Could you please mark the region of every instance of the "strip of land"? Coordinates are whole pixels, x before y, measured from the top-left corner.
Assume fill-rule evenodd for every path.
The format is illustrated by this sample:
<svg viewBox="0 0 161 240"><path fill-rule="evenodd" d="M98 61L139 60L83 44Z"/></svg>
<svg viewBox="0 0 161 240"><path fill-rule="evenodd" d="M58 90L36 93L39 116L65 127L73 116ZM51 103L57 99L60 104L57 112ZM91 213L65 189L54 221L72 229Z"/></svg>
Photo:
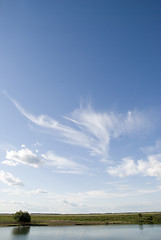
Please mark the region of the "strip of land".
<svg viewBox="0 0 161 240"><path fill-rule="evenodd" d="M109 214L111 213L103 214L31 214L31 223L27 225L34 226L63 226L84 225L96 225L117 224L161 224L161 212L154 212L150 213L115 213ZM0 226L17 226L18 224L13 218L13 214L0 214Z"/></svg>

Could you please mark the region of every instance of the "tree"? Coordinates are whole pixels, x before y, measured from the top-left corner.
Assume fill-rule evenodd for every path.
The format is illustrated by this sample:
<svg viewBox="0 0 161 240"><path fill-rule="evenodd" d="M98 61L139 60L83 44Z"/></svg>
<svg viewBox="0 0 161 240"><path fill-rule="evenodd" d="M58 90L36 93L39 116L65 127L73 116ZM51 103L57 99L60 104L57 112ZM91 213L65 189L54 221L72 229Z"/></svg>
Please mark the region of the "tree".
<svg viewBox="0 0 161 240"><path fill-rule="evenodd" d="M31 221L31 217L29 213L28 212L24 212L20 210L21 211L16 212L13 216L16 221L23 225L27 224L25 223L30 223Z"/></svg>

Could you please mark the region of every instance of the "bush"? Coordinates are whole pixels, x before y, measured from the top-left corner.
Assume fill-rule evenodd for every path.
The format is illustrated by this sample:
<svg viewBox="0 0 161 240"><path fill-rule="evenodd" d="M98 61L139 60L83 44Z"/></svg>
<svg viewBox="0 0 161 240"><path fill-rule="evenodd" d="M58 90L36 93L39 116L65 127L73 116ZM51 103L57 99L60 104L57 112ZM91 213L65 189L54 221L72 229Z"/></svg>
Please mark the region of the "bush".
<svg viewBox="0 0 161 240"><path fill-rule="evenodd" d="M138 217L141 218L142 218L142 214L140 213L138 213Z"/></svg>
<svg viewBox="0 0 161 240"><path fill-rule="evenodd" d="M16 212L13 216L16 221L23 225L27 224L25 223L30 223L31 221L31 217L29 213L28 212L24 212L20 210L21 211Z"/></svg>
<svg viewBox="0 0 161 240"><path fill-rule="evenodd" d="M147 218L147 223L152 224L153 222L153 216L152 215L148 215Z"/></svg>

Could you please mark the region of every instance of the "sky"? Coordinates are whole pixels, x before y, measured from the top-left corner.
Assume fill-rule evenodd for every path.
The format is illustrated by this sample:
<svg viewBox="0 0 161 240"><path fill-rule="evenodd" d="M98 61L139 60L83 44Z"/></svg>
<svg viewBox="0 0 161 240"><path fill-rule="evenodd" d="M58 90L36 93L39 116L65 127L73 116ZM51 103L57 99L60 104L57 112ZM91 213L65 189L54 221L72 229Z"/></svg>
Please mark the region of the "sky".
<svg viewBox="0 0 161 240"><path fill-rule="evenodd" d="M0 7L0 213L12 213L21 209L33 213L102 213L156 211L161 211L161 64L161 1L156 0L32 0L0 0Z"/></svg>

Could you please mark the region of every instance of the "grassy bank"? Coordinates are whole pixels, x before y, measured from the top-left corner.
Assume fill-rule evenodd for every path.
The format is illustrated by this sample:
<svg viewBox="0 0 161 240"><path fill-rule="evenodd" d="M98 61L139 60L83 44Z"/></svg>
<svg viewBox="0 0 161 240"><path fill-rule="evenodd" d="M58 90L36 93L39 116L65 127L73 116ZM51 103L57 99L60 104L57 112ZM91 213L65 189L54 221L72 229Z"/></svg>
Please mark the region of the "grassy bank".
<svg viewBox="0 0 161 240"><path fill-rule="evenodd" d="M110 214L72 214L74 215L67 214L69 215L63 214L58 215L50 214L31 214L31 224L29 225L41 225L48 226L79 225L89 225L110 224L161 224L161 213L159 212L157 213L132 213ZM0 226L13 226L18 224L16 222L13 218L12 214L1 214L0 217Z"/></svg>

